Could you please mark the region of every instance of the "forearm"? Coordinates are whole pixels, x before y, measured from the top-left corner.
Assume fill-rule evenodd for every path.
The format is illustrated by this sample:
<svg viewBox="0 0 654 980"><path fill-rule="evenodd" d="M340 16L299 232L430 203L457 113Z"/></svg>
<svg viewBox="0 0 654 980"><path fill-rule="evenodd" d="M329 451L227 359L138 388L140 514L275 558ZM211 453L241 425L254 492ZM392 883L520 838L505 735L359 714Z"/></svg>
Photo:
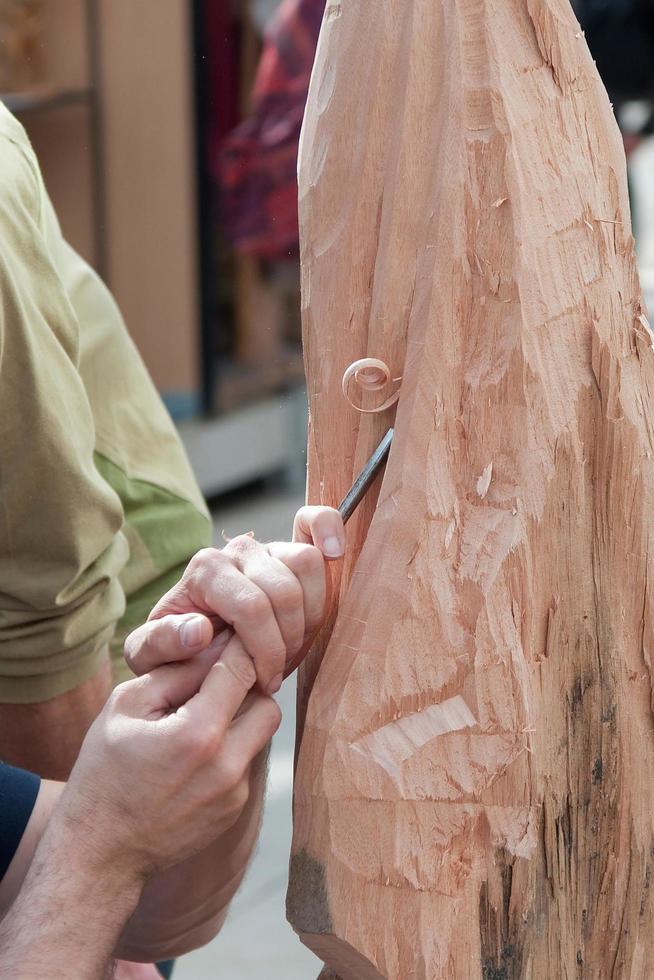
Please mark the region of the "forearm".
<svg viewBox="0 0 654 980"><path fill-rule="evenodd" d="M101 668L93 677L73 690L48 701L31 704L0 704L0 755L4 761L37 773L46 779L64 780L68 778L88 729L104 705L111 689L111 667L108 652Z"/></svg>
<svg viewBox="0 0 654 980"><path fill-rule="evenodd" d="M20 980L32 980L36 977L47 977L51 980L69 980L73 963L76 980L103 980L107 975L114 948L125 922L136 908L143 883L128 869L102 859L101 848L95 848L58 812L44 833L19 894L10 911L0 925L0 976Z"/></svg>
<svg viewBox="0 0 654 980"><path fill-rule="evenodd" d="M117 950L118 956L141 962L176 957L205 944L218 933L226 916L230 902L242 882L258 839L264 798L268 749L257 760L251 775L249 799L238 821L206 849L154 879L146 885L137 909L120 939Z"/></svg>
<svg viewBox="0 0 654 980"><path fill-rule="evenodd" d="M42 780L37 798L29 821L12 861L0 883L0 920L7 913L19 893L33 860L37 848L63 790L65 784Z"/></svg>

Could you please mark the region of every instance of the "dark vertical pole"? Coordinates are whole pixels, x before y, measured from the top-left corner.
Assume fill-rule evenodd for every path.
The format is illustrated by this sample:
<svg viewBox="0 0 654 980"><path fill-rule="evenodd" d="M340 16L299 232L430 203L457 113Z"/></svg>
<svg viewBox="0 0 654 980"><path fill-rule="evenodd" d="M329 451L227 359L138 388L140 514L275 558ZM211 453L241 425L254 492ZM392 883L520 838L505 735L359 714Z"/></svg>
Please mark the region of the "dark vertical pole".
<svg viewBox="0 0 654 980"><path fill-rule="evenodd" d="M192 6L193 28L193 49L196 170L197 177L196 188L198 241L199 249L198 278L200 317L200 358L201 402L203 411L206 415L213 410L215 401L216 366L215 336L213 323L211 278L213 273L213 248L211 228L211 185L208 171L206 146L208 98L208 60L212 53L206 50L206 33L204 29L204 0L193 0Z"/></svg>
<svg viewBox="0 0 654 980"><path fill-rule="evenodd" d="M100 17L97 0L86 0L86 30L88 41L90 95L89 99L91 138L91 153L93 173L93 203L94 225L95 266L102 278L107 278L109 273L107 266L107 234L106 211L103 112L101 72Z"/></svg>

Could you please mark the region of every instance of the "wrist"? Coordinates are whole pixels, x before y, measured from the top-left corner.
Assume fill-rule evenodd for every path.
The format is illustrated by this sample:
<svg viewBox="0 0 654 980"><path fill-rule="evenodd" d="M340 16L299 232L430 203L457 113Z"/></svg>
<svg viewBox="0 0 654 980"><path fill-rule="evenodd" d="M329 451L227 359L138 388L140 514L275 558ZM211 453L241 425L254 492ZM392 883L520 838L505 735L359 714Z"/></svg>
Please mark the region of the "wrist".
<svg viewBox="0 0 654 980"><path fill-rule="evenodd" d="M119 795L108 786L104 793L99 793L90 780L77 780L73 777L67 784L48 828L49 838L61 841L58 850L69 850L82 875L94 875L107 883L107 887L120 883L127 890L141 890L152 873L151 860L142 832L134 833L134 815L119 805Z"/></svg>
<svg viewBox="0 0 654 980"><path fill-rule="evenodd" d="M143 886L143 878L127 863L112 862L106 858L111 852L100 847L96 838L87 836L83 824L77 827L67 814L56 811L38 847L21 891L0 928L0 975L22 980L36 976L47 976L53 980L62 980L70 975L70 964L75 963L78 977L102 976L112 958L120 933L137 906Z"/></svg>
<svg viewBox="0 0 654 980"><path fill-rule="evenodd" d="M78 826L55 817L43 840L44 854L43 861L54 874L65 874L70 890L90 894L97 893L107 899L102 903L116 909L116 901L121 908L136 905L146 880L146 875L140 863L120 853L109 838L103 838L98 830L89 831L88 827ZM104 831L110 835L112 829L108 827Z"/></svg>
<svg viewBox="0 0 654 980"><path fill-rule="evenodd" d="M131 903L135 907L148 876L144 862L134 853L121 845L119 819L112 820L110 814L102 808L79 805L79 794L70 794L67 786L44 836L44 857L55 873L64 868L71 890L75 887L74 882L79 882L91 893L97 892L106 898L106 906L128 909Z"/></svg>

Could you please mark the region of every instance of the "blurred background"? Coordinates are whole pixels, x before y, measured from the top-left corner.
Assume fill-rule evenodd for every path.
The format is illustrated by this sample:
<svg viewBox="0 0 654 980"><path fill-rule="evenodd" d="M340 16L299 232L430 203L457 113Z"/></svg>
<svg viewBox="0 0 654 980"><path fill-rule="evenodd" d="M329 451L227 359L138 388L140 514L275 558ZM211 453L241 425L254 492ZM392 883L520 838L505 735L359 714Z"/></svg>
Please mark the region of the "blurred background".
<svg viewBox="0 0 654 980"><path fill-rule="evenodd" d="M213 505L216 539L251 529L263 540L288 536L294 512L303 501L306 417L300 337L299 273L295 174L298 136L324 0L0 0L0 97L27 128L67 238L108 280L134 339L181 433L203 490ZM293 980L315 979L321 965L299 942L283 919L291 828L290 809L294 731L294 690L289 681L280 694L285 719L272 751L269 795L259 851L222 934L209 946L178 962L176 980L259 978ZM654 305L654 8L651 0L573 0L610 95L624 136L641 273L650 308Z"/></svg>

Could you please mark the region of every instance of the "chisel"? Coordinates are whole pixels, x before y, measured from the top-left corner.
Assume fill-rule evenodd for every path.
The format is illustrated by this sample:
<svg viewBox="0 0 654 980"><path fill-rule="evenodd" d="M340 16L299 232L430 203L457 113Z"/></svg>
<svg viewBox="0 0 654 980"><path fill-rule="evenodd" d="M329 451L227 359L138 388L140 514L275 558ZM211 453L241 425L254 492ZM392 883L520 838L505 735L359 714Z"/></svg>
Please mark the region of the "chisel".
<svg viewBox="0 0 654 980"><path fill-rule="evenodd" d="M338 510L342 517L344 524L348 521L372 484L388 458L393 437L394 429L390 428L385 435L358 476L338 507Z"/></svg>

